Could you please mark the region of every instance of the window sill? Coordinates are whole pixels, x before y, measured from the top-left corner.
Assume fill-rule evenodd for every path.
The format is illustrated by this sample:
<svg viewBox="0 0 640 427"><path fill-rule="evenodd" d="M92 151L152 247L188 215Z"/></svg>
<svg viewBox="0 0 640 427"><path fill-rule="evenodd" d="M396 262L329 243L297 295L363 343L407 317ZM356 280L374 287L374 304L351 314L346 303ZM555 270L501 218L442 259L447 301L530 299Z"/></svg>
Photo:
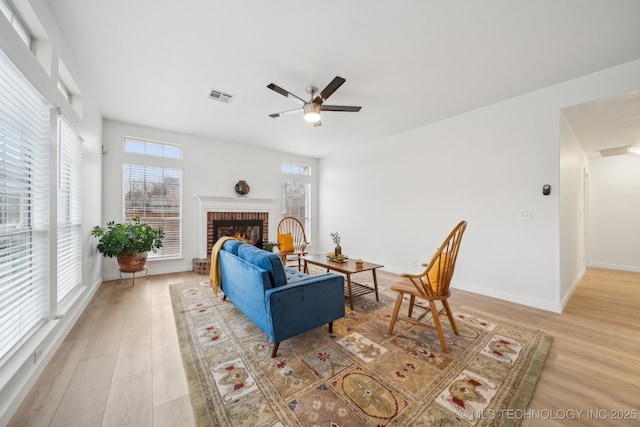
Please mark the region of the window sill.
<svg viewBox="0 0 640 427"><path fill-rule="evenodd" d="M184 258L181 254L177 256L167 257L149 258L148 257L147 262L152 263L167 261L184 260Z"/></svg>

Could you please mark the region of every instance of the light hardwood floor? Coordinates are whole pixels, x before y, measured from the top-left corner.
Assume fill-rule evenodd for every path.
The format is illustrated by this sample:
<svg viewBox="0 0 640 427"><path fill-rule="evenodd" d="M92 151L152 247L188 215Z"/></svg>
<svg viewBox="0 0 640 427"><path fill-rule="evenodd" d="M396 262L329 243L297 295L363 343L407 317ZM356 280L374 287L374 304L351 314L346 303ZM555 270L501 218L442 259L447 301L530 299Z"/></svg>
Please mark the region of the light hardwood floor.
<svg viewBox="0 0 640 427"><path fill-rule="evenodd" d="M138 278L132 288L130 278L121 283L105 282L10 422L9 426L193 426L194 421L178 343L168 288L169 284L203 279L207 277L187 272L152 277L148 280ZM522 426L609 425L640 425L640 333L640 274L600 269L589 269L561 315L452 289L452 307L463 305L541 329L554 336L553 343L527 412L507 415L522 420ZM398 277L381 270L378 276L380 286L389 287ZM632 417L637 419L619 422L612 418L617 415Z"/></svg>

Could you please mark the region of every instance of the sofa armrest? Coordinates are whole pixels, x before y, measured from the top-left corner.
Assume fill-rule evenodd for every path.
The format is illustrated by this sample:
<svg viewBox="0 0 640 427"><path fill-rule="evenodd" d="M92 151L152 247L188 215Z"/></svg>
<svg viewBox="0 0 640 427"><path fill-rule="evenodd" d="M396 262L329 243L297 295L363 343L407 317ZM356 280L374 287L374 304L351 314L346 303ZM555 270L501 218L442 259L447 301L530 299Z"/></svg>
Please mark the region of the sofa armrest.
<svg viewBox="0 0 640 427"><path fill-rule="evenodd" d="M320 275L311 276L307 279L268 290L265 293L268 321L272 328L272 339L276 343L344 317L345 312L344 287L344 278L339 275L329 273Z"/></svg>
<svg viewBox="0 0 640 427"><path fill-rule="evenodd" d="M221 277L222 281L221 285L221 289L229 300L261 329L268 334L267 315L267 309L265 303L264 294L266 289L271 287L271 283L267 272L244 260L225 251L221 251L219 255L220 257Z"/></svg>

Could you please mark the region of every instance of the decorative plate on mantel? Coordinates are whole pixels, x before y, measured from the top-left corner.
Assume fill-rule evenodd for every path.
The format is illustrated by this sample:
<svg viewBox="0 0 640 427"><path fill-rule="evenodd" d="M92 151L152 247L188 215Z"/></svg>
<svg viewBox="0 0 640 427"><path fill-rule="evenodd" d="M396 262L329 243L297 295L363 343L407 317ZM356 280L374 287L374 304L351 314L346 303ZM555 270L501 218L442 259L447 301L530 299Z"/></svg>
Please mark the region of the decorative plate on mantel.
<svg viewBox="0 0 640 427"><path fill-rule="evenodd" d="M247 182L243 180L240 180L236 183L235 188L235 192L239 195L246 195L250 192L250 187L247 183Z"/></svg>

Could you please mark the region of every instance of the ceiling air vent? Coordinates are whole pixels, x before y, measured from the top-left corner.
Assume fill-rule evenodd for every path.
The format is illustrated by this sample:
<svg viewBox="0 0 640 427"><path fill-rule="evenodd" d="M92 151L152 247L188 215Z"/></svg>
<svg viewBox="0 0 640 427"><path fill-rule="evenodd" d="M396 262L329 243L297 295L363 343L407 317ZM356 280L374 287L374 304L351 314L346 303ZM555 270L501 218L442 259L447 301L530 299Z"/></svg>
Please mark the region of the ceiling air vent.
<svg viewBox="0 0 640 427"><path fill-rule="evenodd" d="M211 89L209 94L209 98L210 98L223 103L230 103L233 99L234 97L235 96L218 90L212 89Z"/></svg>
<svg viewBox="0 0 640 427"><path fill-rule="evenodd" d="M603 157L622 155L630 153L630 146L625 146L621 147L618 147L599 150L600 156Z"/></svg>

